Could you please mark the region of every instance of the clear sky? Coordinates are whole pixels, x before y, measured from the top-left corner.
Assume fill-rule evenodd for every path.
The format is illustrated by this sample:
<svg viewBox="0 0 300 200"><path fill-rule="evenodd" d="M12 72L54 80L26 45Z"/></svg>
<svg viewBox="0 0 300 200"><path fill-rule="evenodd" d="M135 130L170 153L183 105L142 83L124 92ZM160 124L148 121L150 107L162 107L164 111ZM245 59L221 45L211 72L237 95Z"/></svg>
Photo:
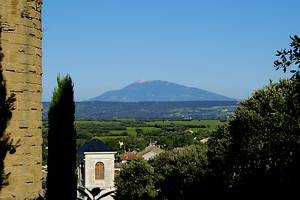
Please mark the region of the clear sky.
<svg viewBox="0 0 300 200"><path fill-rule="evenodd" d="M44 0L42 9L43 37L43 101L50 101L54 89L57 85L57 77L69 74L74 84L74 91L75 101L80 101L92 98L111 90L118 90L134 82L142 80L161 80L198 88L233 98L244 99L251 95L253 91L268 84L270 79L277 81L280 77L289 76L281 71L276 71L273 64L277 50L288 48L291 41L289 37L295 35L300 35L300 0L159 0Z"/></svg>

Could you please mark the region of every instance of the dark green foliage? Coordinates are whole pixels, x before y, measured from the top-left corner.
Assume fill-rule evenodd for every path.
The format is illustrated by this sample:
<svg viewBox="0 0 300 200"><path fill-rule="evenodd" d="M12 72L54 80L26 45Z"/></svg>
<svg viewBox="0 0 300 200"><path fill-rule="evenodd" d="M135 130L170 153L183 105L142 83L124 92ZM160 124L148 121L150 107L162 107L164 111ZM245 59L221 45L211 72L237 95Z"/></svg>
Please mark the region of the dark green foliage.
<svg viewBox="0 0 300 200"><path fill-rule="evenodd" d="M207 149L204 144L200 144L196 145L190 145L185 147L181 149L176 149L162 153L150 160L150 164L154 167L154 177L155 187L158 192L156 199L179 199L177 200L193 199L199 195L203 198L209 197L211 194L208 193L208 187L206 179L207 173L207 160L206 153Z"/></svg>
<svg viewBox="0 0 300 200"><path fill-rule="evenodd" d="M7 152L11 154L15 153L17 145L13 144L13 140L10 138L9 133L6 133L5 131L8 125L8 124L12 117L12 111L14 108L15 96L16 95L12 93L9 97L7 97L6 82L3 76L2 67L2 61L3 55L1 51L1 46L0 48L0 192L3 187L4 186L8 185L8 183L7 179L9 175L9 173L6 174L5 170L4 172L4 162ZM1 30L0 28L0 32L1 34Z"/></svg>
<svg viewBox="0 0 300 200"><path fill-rule="evenodd" d="M42 164L43 166L47 165L48 153L48 129L46 130L43 129L42 132L43 141L42 146Z"/></svg>
<svg viewBox="0 0 300 200"><path fill-rule="evenodd" d="M277 70L281 67L285 73L288 67L295 65L298 69L291 69L290 72L293 73L291 79L282 79L277 83L270 81L269 85L255 91L252 96L240 103L240 106L230 118L224 124L219 126L214 132L208 143L209 150L207 154L211 171L210 179L215 183L215 194L221 194L221 199L255 199L259 197L263 199L290 199L297 195L300 175L299 169L300 165L300 152L299 148L300 144L300 106L299 95L300 87L299 64L299 38L295 35L290 46L294 49L288 50L284 49L276 54L281 58L273 63Z"/></svg>
<svg viewBox="0 0 300 200"><path fill-rule="evenodd" d="M154 182L153 178L154 174L154 170L152 166L145 160L141 159L131 160L130 163L125 165L123 169L120 173L115 179L116 192L115 193L116 199L123 200L151 200L158 194L154 186Z"/></svg>
<svg viewBox="0 0 300 200"><path fill-rule="evenodd" d="M48 123L49 127L48 132L48 169L46 197L47 200L57 199L59 194L60 199L76 199L77 194L76 167L76 131L74 127L75 115L75 106L74 99L73 84L70 76L68 75L60 79L59 76L57 80L58 86L54 90L48 116Z"/></svg>
<svg viewBox="0 0 300 200"><path fill-rule="evenodd" d="M227 193L230 197L235 199L254 198L258 196L265 198L282 197L286 197L297 194L297 187L300 176L299 168L300 166L300 134L299 136L300 128L299 124L300 118L300 105L298 99L294 98L298 88L295 87L294 81L287 79L281 79L278 84L271 81L269 85L254 92L250 98L241 102L241 106L229 120L223 125L217 128L209 142L209 151L208 155L216 180L216 185L223 185Z"/></svg>
<svg viewBox="0 0 300 200"><path fill-rule="evenodd" d="M290 68L290 72L294 75L291 77L295 77L295 75L299 72L300 66L300 39L296 34L294 37L290 37L292 41L290 44L291 49L284 49L280 51L277 51L276 57L277 55L279 58L278 60L274 61L274 66L276 69L277 70L281 68L285 73L287 70L287 68Z"/></svg>
<svg viewBox="0 0 300 200"><path fill-rule="evenodd" d="M170 199L179 199L177 200L194 199L199 195L203 198L211 197L211 193L209 191L212 187L208 184L207 175L208 171L207 164L207 156L206 158L207 147L203 144L196 145L191 145L180 149L176 149L172 151L167 151L156 156L148 161L141 159L132 160L124 166L115 180L116 190L115 199L122 200L139 200L155 199L159 200Z"/></svg>

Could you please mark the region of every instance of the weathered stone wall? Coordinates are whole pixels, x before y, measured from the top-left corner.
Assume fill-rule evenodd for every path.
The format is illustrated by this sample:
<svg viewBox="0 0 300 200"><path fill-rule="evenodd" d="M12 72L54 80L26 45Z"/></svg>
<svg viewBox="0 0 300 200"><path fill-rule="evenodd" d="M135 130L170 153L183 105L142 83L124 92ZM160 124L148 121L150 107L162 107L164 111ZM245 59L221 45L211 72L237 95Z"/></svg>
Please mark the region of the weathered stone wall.
<svg viewBox="0 0 300 200"><path fill-rule="evenodd" d="M1 38L1 44L4 57L2 64L4 77L6 81L8 92L16 94L15 108L12 119L7 130L15 142L19 140L20 144L15 154L11 155L7 154L5 161L5 173L11 172L9 179L9 185L1 190L0 195L0 199L34 199L40 194L42 194L42 146L42 69L42 25L41 14L42 0L0 0L0 20L2 29Z"/></svg>

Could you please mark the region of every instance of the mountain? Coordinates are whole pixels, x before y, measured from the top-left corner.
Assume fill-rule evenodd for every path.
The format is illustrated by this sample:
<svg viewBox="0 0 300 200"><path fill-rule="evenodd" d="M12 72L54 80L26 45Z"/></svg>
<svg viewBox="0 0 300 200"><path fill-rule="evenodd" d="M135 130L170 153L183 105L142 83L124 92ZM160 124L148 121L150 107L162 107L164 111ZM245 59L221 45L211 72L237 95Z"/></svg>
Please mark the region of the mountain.
<svg viewBox="0 0 300 200"><path fill-rule="evenodd" d="M151 81L145 81L135 82L119 90L115 90L106 92L99 96L90 99L87 101L97 101L120 102L132 102L155 101L208 101L235 101L236 99L231 98L218 94L204 90L192 87L189 87L166 81L155 80Z"/></svg>

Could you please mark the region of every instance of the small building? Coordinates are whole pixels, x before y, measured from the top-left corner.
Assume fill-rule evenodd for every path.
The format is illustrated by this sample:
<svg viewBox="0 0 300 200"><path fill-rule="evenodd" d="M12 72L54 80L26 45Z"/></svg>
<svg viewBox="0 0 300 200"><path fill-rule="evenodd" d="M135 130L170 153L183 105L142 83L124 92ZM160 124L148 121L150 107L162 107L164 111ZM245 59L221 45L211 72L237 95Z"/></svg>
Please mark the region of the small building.
<svg viewBox="0 0 300 200"><path fill-rule="evenodd" d="M118 156L120 161L123 163L126 163L128 161L139 158L142 158L142 156L137 154L136 152L123 152L125 153L121 154Z"/></svg>
<svg viewBox="0 0 300 200"><path fill-rule="evenodd" d="M115 173L114 164L116 151L103 142L98 139L95 138L81 146L78 150L78 187L86 188L90 190L94 188L99 187L100 189L108 192L114 190L114 177ZM79 195L82 200L83 197ZM108 197L107 199L113 199Z"/></svg>
<svg viewBox="0 0 300 200"><path fill-rule="evenodd" d="M209 139L209 137L205 138L204 138L200 140L200 142L205 143L207 143Z"/></svg>
<svg viewBox="0 0 300 200"><path fill-rule="evenodd" d="M150 143L148 147L144 148L146 149L140 152L138 152L137 156L141 157L146 160L148 160L163 152L164 152L164 150L160 148L161 147L155 145L155 143Z"/></svg>

